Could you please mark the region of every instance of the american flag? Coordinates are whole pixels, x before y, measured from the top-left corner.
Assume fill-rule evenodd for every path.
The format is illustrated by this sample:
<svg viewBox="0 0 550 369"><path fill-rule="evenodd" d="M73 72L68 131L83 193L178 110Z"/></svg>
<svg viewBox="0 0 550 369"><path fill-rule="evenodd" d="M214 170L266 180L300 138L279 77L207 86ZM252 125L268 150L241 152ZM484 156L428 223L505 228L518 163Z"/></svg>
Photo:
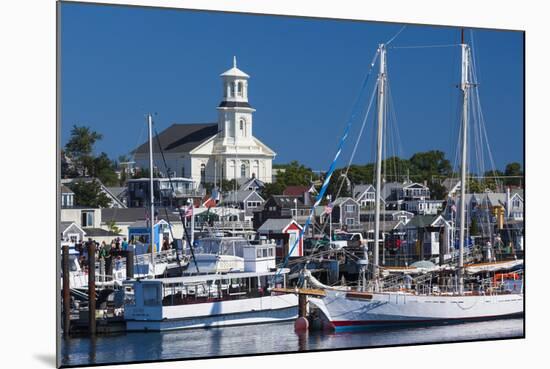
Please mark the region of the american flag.
<svg viewBox="0 0 550 369"><path fill-rule="evenodd" d="M185 213L185 217L188 218L192 216L193 214L193 205L190 205L186 208Z"/></svg>
<svg viewBox="0 0 550 369"><path fill-rule="evenodd" d="M333 207L333 203L329 203L325 206L324 210L324 214L330 214L332 211Z"/></svg>

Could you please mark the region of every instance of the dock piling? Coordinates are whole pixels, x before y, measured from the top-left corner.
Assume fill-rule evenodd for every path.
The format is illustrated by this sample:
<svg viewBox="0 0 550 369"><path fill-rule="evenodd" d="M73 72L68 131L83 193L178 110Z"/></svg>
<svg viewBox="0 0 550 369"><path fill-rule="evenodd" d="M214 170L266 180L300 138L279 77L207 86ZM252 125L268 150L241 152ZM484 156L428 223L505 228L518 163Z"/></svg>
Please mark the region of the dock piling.
<svg viewBox="0 0 550 369"><path fill-rule="evenodd" d="M131 248L126 251L126 278L131 280L134 276L134 252Z"/></svg>
<svg viewBox="0 0 550 369"><path fill-rule="evenodd" d="M89 334L95 337L96 331L96 301L95 278L95 242L89 242L88 247L88 297L89 295L88 309L89 317L88 315Z"/></svg>
<svg viewBox="0 0 550 369"><path fill-rule="evenodd" d="M63 312L64 324L63 328L64 334L67 338L69 336L70 328L70 313L71 309L70 298L70 282L69 259L69 245L62 245L62 262L63 284Z"/></svg>

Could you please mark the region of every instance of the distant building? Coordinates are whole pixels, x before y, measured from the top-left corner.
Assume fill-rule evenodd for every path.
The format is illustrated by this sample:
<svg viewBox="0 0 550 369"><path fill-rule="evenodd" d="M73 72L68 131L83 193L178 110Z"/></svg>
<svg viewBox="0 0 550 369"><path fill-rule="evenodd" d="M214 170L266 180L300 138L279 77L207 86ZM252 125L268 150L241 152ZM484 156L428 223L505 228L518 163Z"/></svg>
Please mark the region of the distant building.
<svg viewBox="0 0 550 369"><path fill-rule="evenodd" d="M169 170L173 175L192 179L195 187L209 183L218 183L221 178L225 180L255 178L264 183L272 183L272 161L277 154L253 135L253 115L255 111L248 102L248 82L249 76L238 68L234 59L233 67L221 74L222 82L222 100L218 107L218 119L217 123L195 124L174 124L159 134L159 140L166 159ZM134 150L135 160L139 167L148 168L149 164L149 144L146 142ZM158 170L167 174L161 157L157 139L154 140L153 147L155 165Z"/></svg>
<svg viewBox="0 0 550 369"><path fill-rule="evenodd" d="M153 178L154 201L156 206L180 207L187 204L188 199L202 198L205 193L204 189L200 190L196 189L191 179L187 178L176 177L171 179L165 178ZM144 207L148 206L150 198L150 182L149 178L142 178L138 179L131 179L127 181L127 201L129 207Z"/></svg>
<svg viewBox="0 0 550 369"><path fill-rule="evenodd" d="M342 227L352 227L360 225L360 206L357 201L350 197L343 197L336 199L333 203L333 209L331 213L332 221L333 225L338 224Z"/></svg>
<svg viewBox="0 0 550 369"><path fill-rule="evenodd" d="M74 192L66 186L62 184L61 187L61 207L64 208L69 208L74 206Z"/></svg>
<svg viewBox="0 0 550 369"><path fill-rule="evenodd" d="M274 239L276 244L276 256L279 258L283 258L289 253L299 237L302 227L294 220L290 218L279 218L277 219L267 219L258 229L258 233L260 236L264 236L268 239ZM299 257L303 256L303 239L300 239L296 246L289 255L291 257Z"/></svg>
<svg viewBox="0 0 550 369"><path fill-rule="evenodd" d="M63 196L63 187L67 188L74 184L78 182L84 182L86 183L94 181L100 183L100 190L109 200L109 207L116 208L124 208L126 207L125 203L109 190L99 179L91 177L78 177L76 178L69 178L61 179L62 194ZM82 205L77 203L73 200L72 205L66 207L77 206ZM65 195L70 195L67 191ZM63 205L63 198L62 203Z"/></svg>
<svg viewBox="0 0 550 369"><path fill-rule="evenodd" d="M255 211L262 211L265 201L256 191L252 190L245 190L243 191L238 191L225 193L221 202L219 206L231 207L240 209L244 210L244 214L245 220L252 220Z"/></svg>

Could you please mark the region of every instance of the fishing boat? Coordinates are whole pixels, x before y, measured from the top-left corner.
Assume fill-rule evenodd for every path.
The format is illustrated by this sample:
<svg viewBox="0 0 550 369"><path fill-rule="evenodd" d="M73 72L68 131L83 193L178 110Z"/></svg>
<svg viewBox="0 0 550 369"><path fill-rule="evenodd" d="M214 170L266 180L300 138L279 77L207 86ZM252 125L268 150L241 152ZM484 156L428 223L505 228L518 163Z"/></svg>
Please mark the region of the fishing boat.
<svg viewBox="0 0 550 369"><path fill-rule="evenodd" d="M310 298L311 307L321 312L321 316L331 327L337 331L374 326L419 323L432 323L500 318L521 315L524 309L523 278L515 278L513 283L501 278L487 278L489 273L518 267L523 261L496 263L488 263L484 265L464 265L464 249L466 236L465 201L460 201L460 221L458 263L437 283L433 284L434 276L428 273L415 278L404 275L403 279L393 278L391 283L380 278L379 253L380 241L381 173L382 153L387 72L386 61L386 44L380 44L378 49L379 69L377 84L378 111L375 214L375 234L372 265L366 260L367 250L363 260L358 260L361 270L357 288L341 286L331 287L322 284L309 274L305 277L313 286L325 289L326 296ZM460 46L462 54L461 70L462 118L461 183L467 184L466 168L467 164L469 103L470 89L476 86L471 67L471 48L462 40ZM461 199L465 198L467 186L463 185L460 192ZM371 279L367 282L366 275L370 272Z"/></svg>
<svg viewBox="0 0 550 369"><path fill-rule="evenodd" d="M271 323L297 319L298 311L298 298L290 294L279 294L270 292L268 288L274 280L275 286L285 288L289 269L277 270L275 263L275 244L266 242L243 244L243 270L189 275L180 277L157 279L128 280L124 282L124 317L128 331L162 331L180 329L217 327L250 324ZM213 253L201 255L217 256ZM198 265L199 271L203 272L200 268L205 265ZM215 267L219 270L219 263Z"/></svg>

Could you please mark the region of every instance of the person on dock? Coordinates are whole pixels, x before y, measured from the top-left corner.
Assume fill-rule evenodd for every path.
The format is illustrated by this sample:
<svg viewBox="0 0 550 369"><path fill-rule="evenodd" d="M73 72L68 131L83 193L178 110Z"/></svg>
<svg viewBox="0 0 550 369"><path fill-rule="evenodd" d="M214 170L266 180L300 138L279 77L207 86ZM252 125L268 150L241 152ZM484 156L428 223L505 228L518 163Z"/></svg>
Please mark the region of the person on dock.
<svg viewBox="0 0 550 369"><path fill-rule="evenodd" d="M121 242L121 247L123 251L127 251L128 249L128 244L127 239L128 238L124 237L122 243Z"/></svg>

